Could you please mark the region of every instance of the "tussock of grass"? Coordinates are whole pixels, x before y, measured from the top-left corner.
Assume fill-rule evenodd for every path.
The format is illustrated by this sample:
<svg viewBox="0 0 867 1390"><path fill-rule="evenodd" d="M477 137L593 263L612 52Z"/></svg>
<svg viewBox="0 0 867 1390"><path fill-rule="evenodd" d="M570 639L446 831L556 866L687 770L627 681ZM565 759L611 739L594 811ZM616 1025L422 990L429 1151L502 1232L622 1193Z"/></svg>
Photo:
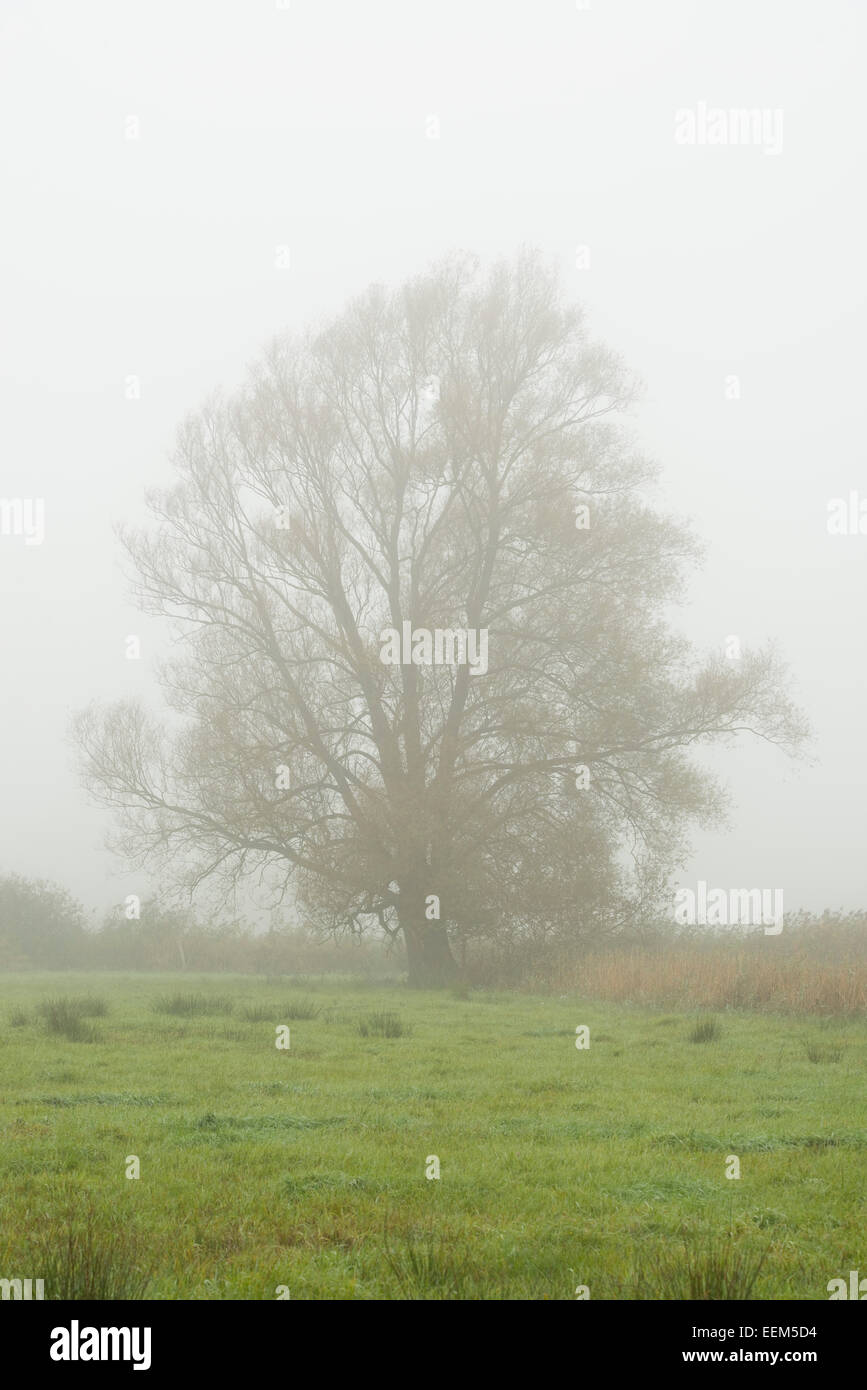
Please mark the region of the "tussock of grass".
<svg viewBox="0 0 867 1390"><path fill-rule="evenodd" d="M134 1300L145 1297L150 1283L150 1271L142 1243L129 1224L120 1220L114 1211L100 1210L89 1198L76 1196L49 1222L42 1220L40 1229L27 1239L27 1258L35 1276L44 1279L46 1298L60 1300Z"/></svg>
<svg viewBox="0 0 867 1390"><path fill-rule="evenodd" d="M262 1005L245 1005L240 1008L239 1015L240 1019L245 1022L258 1023L274 1021L279 1016L279 1010L276 1006Z"/></svg>
<svg viewBox="0 0 867 1390"><path fill-rule="evenodd" d="M307 999L299 999L286 1003L281 1010L281 1020L286 1019L293 1021L308 1021L318 1018L322 1011L322 1007Z"/></svg>
<svg viewBox="0 0 867 1390"><path fill-rule="evenodd" d="M314 1095L319 1094L320 1088L310 1082L299 1082L272 1081L268 1082L248 1082L246 1088L261 1094L299 1094Z"/></svg>
<svg viewBox="0 0 867 1390"><path fill-rule="evenodd" d="M698 1020L688 1034L690 1043L698 1044L718 1041L722 1036L722 1029L718 1020L712 1017L708 1017Z"/></svg>
<svg viewBox="0 0 867 1390"><path fill-rule="evenodd" d="M410 1036L412 1031L411 1027L401 1020L397 1013L386 1011L372 1013L359 1020L358 1029L361 1036L396 1038Z"/></svg>
<svg viewBox="0 0 867 1390"><path fill-rule="evenodd" d="M209 1111L196 1122L196 1129L214 1132L228 1132L237 1131L264 1132L284 1130L305 1130L342 1125L345 1121L345 1117L311 1118L291 1115L217 1116Z"/></svg>
<svg viewBox="0 0 867 1390"><path fill-rule="evenodd" d="M108 1013L108 1006L106 1001L95 996L89 995L73 998L63 996L43 1001L37 1007L37 1012L48 1021L56 1016L85 1018L94 1017L105 1017Z"/></svg>
<svg viewBox="0 0 867 1390"><path fill-rule="evenodd" d="M680 1249L667 1248L642 1254L638 1268L633 1275L630 1297L639 1300L681 1301L686 1300L741 1301L750 1299L768 1255L768 1248L759 1251L739 1243L725 1235L698 1235L684 1240Z"/></svg>
<svg viewBox="0 0 867 1390"><path fill-rule="evenodd" d="M232 1013L234 1005L232 1000L226 996L211 996L199 993L176 993L157 996L152 1006L154 1012L183 1017L212 1016L224 1016Z"/></svg>
<svg viewBox="0 0 867 1390"><path fill-rule="evenodd" d="M805 1055L811 1063L818 1064L839 1062L843 1054L842 1046L834 1045L822 1046L809 1041L805 1046Z"/></svg>
<svg viewBox="0 0 867 1390"><path fill-rule="evenodd" d="M290 1199L303 1198L312 1193L327 1193L360 1192L369 1189L372 1184L360 1177L352 1177L343 1173L323 1173L296 1177L291 1175L286 1177L283 1186L285 1193Z"/></svg>
<svg viewBox="0 0 867 1390"><path fill-rule="evenodd" d="M107 1007L103 1001L88 997L77 999L61 997L43 1001L38 1007L38 1012L43 1019L49 1032L62 1036L71 1041L80 1042L91 1042L96 1040L98 1036L96 1030L84 1020L92 1016L98 1016L107 1013Z"/></svg>
<svg viewBox="0 0 867 1390"><path fill-rule="evenodd" d="M158 1105L178 1103L171 1097L164 1094L152 1095L129 1092L117 1093L107 1093L106 1092L77 1094L69 1096L57 1095L43 1095L28 1097L17 1103L26 1104L34 1103L62 1108L83 1105L118 1106L122 1107L131 1106L151 1108Z"/></svg>
<svg viewBox="0 0 867 1390"><path fill-rule="evenodd" d="M104 1017L108 1015L109 1009L107 1001L101 997L93 995L86 995L75 1001L82 1017Z"/></svg>
<svg viewBox="0 0 867 1390"><path fill-rule="evenodd" d="M420 1235L412 1231L396 1235L385 1234L386 1259L400 1290L400 1296L408 1300L446 1300L477 1299L491 1281L490 1271L479 1265L465 1245L438 1233L429 1231Z"/></svg>
<svg viewBox="0 0 867 1390"><path fill-rule="evenodd" d="M656 1146L710 1153L717 1153L723 1150L739 1153L768 1153L780 1150L801 1149L867 1148L867 1132L845 1132L799 1135L770 1135L763 1133L739 1134L731 1135L709 1134L691 1130L684 1133L670 1132L654 1136L651 1142Z"/></svg>

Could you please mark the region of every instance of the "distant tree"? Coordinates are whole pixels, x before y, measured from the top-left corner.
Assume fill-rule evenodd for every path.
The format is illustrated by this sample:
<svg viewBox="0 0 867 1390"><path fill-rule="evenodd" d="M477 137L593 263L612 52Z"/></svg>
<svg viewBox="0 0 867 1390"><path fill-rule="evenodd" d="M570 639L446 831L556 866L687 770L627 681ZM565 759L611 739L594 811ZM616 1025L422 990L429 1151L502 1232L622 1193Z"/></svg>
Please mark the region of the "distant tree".
<svg viewBox="0 0 867 1390"><path fill-rule="evenodd" d="M321 332L275 343L236 395L211 399L178 433L176 485L149 498L157 529L122 534L145 609L172 618L183 637L182 654L161 673L172 720L161 726L133 702L83 712L76 725L86 781L119 818L118 846L137 864L157 854L186 867L191 883L211 874L264 875L297 898L309 921L332 930L378 925L405 940L412 983L441 984L455 973L454 946L481 936L596 934L615 929L661 887L692 823L707 823L720 811L721 790L688 759L694 746L748 730L793 752L806 730L785 694L782 669L771 651L698 660L666 620L697 546L685 527L653 510L643 496L655 470L639 457L619 422L634 398L634 383L613 354L589 341L581 311L564 303L556 277L528 252L484 275L470 258L454 258L391 294L376 286ZM424 634L438 629L488 635L488 668L426 660ZM385 664L405 626L417 637L409 664Z"/></svg>
<svg viewBox="0 0 867 1390"><path fill-rule="evenodd" d="M125 904L117 904L106 916L94 942L95 955L99 958L107 954L114 957L118 963L135 968L139 967L186 968L185 938L199 929L192 907L169 906L153 896L141 903L139 916L132 919L127 918Z"/></svg>
<svg viewBox="0 0 867 1390"><path fill-rule="evenodd" d="M0 960L6 964L29 963L46 968L62 967L80 962L85 944L83 907L63 888L48 881L31 879L15 874L0 876Z"/></svg>

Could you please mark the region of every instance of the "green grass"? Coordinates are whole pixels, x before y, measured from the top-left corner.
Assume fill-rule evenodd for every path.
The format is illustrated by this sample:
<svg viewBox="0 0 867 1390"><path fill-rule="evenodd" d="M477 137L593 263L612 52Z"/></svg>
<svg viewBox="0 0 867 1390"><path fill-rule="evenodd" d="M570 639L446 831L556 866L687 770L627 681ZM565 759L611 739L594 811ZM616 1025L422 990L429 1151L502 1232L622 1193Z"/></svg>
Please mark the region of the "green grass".
<svg viewBox="0 0 867 1390"><path fill-rule="evenodd" d="M689 1034L689 1041L693 1043L703 1043L719 1041L722 1036L722 1029L718 1020L712 1016L697 1020Z"/></svg>
<svg viewBox="0 0 867 1390"><path fill-rule="evenodd" d="M586 1284L592 1299L764 1298L826 1300L828 1280L867 1266L863 1191L867 1130L862 1094L867 1061L867 1021L726 1012L703 1046L695 1046L697 1016L579 999L451 991L426 993L325 977L303 982L315 1005L297 997L288 1051L275 1047L275 1029L288 1020L289 981L228 977L15 974L0 984L0 1275L46 1279L46 1296L188 1299L273 1299L280 1284L296 1299L571 1299ZM105 1006L87 1047L49 1028L49 1005L94 995ZM590 1026L590 1048L574 1047L578 1024ZM740 1179L725 1178L730 1154L740 1158ZM400 1032L371 1024L372 1017L398 1019ZM141 1162L140 1179L124 1176L133 1155ZM197 1001L165 1012L154 1005L173 1000ZM441 1178L424 1176L436 1155Z"/></svg>
<svg viewBox="0 0 867 1390"><path fill-rule="evenodd" d="M41 1001L37 1007L37 1014L43 1020L47 1030L74 1042L95 1042L99 1036L97 1030L84 1020L91 1017L104 1017L108 1012L106 1001L89 996L73 999L64 996ZM13 1025L26 1027L26 1019L22 1024L22 1016L19 1012L17 1025L13 1014Z"/></svg>
<svg viewBox="0 0 867 1390"><path fill-rule="evenodd" d="M153 1012L175 1016L192 1017L229 1015L233 1008L233 1002L228 996L216 996L203 993L177 993L158 995L153 1002Z"/></svg>
<svg viewBox="0 0 867 1390"><path fill-rule="evenodd" d="M372 1013L361 1019L358 1024L358 1030L361 1037L378 1037L397 1038L409 1036L412 1030L395 1012L387 1011L382 1011L377 1013Z"/></svg>
<svg viewBox="0 0 867 1390"><path fill-rule="evenodd" d="M295 1020L308 1021L319 1017L322 1011L322 1006L306 999L298 999L284 1004L279 1011L281 1020Z"/></svg>

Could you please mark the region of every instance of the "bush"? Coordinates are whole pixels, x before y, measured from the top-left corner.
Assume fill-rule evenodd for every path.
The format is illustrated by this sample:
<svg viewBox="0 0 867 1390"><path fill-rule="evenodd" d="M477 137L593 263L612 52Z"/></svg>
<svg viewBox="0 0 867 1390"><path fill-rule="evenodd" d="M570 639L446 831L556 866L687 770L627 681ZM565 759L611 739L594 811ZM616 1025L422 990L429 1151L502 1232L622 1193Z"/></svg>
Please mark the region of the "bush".
<svg viewBox="0 0 867 1390"><path fill-rule="evenodd" d="M31 967L53 968L69 966L83 959L86 943L83 909L64 888L52 883L11 874L0 877L0 965L26 968Z"/></svg>

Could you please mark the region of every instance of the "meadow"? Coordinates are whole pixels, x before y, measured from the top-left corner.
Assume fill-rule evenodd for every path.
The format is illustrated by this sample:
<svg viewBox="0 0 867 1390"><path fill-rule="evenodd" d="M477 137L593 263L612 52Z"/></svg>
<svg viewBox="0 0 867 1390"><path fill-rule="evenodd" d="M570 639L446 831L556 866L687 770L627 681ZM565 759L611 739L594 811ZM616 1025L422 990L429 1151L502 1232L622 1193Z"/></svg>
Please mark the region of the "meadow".
<svg viewBox="0 0 867 1390"><path fill-rule="evenodd" d="M828 1281L858 1268L867 1276L864 1077L867 1072L867 1020L862 1013L824 1015L683 1008L483 990L412 992L397 982L343 978L41 972L5 975L0 983L0 1277L44 1278L46 1298L255 1299L574 1299L580 1285L595 1299L769 1298L825 1300ZM290 1029L288 1049L274 1045L280 1024ZM578 1026L589 1027L589 1048L575 1047Z"/></svg>

